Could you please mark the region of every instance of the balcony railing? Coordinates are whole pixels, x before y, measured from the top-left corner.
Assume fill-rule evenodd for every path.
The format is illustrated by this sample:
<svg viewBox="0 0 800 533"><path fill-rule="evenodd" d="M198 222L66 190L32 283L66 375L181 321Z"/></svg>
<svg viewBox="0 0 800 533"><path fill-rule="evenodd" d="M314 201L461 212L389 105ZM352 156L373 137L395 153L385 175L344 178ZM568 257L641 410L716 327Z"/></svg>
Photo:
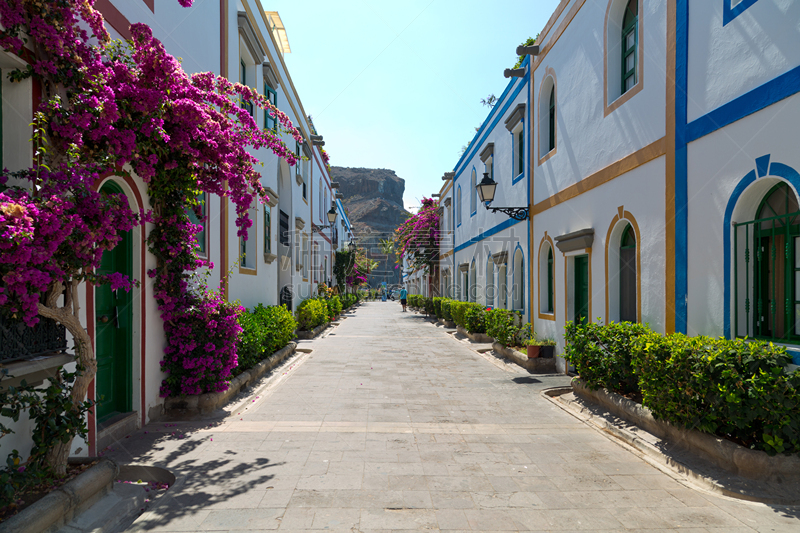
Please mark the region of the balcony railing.
<svg viewBox="0 0 800 533"><path fill-rule="evenodd" d="M9 318L0 315L0 362L6 363L12 361L29 359L46 354L63 353L67 350L66 328L62 325L51 319L40 317L38 323L32 327L28 326L21 320Z"/></svg>

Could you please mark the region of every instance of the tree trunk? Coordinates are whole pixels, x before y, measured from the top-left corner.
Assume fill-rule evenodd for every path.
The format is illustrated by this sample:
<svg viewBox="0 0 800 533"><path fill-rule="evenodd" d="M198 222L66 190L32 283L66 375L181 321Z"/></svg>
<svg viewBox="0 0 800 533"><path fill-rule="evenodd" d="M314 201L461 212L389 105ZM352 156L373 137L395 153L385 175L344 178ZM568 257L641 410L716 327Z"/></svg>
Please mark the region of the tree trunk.
<svg viewBox="0 0 800 533"><path fill-rule="evenodd" d="M71 391L71 397L73 405L77 406L85 400L89 386L96 375L97 366L89 334L80 322L79 315L80 310L77 291L78 285L77 280L72 280L66 291L64 307L57 307L57 301L63 291L63 285L58 284L50 290L45 304L39 303L38 311L40 316L53 319L63 324L73 337L75 344L76 360L81 368L81 372L73 384ZM66 473L66 467L73 438L66 443L57 443L47 452L46 461L57 477L63 477Z"/></svg>

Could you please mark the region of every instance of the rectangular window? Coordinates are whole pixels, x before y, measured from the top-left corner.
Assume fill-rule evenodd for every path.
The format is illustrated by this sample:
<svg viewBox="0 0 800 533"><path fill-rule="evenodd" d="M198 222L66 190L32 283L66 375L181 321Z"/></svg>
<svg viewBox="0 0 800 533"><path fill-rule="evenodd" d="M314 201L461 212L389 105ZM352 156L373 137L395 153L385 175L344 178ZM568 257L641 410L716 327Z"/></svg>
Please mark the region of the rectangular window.
<svg viewBox="0 0 800 533"><path fill-rule="evenodd" d="M636 84L637 42L637 24L635 21L623 30L623 35L622 58L623 62L622 85L622 94L631 89Z"/></svg>
<svg viewBox="0 0 800 533"><path fill-rule="evenodd" d="M516 145L517 152L516 156L517 168L516 177L524 173L524 152L525 154L524 145L524 128L520 128L519 132L517 134L517 147Z"/></svg>
<svg viewBox="0 0 800 533"><path fill-rule="evenodd" d="M248 215L253 224L248 230L247 240L242 237L239 238L240 242L240 249L241 261L240 266L244 268L255 269L256 267L257 241L257 206L252 206L248 211ZM254 205L258 200L253 200Z"/></svg>
<svg viewBox="0 0 800 533"><path fill-rule="evenodd" d="M278 122L277 119L270 115L269 111L265 109L264 112L264 123L266 129L272 129L273 131L277 131L277 126ZM277 108L277 92L264 82L264 94L267 98L270 103Z"/></svg>
<svg viewBox="0 0 800 533"><path fill-rule="evenodd" d="M207 220L206 193L200 193L197 197L198 204L194 209L190 208L187 212L189 219L192 224L202 226L202 230L196 235L196 239L198 247L198 255L202 257L207 257L207 251L206 247L207 237Z"/></svg>
<svg viewBox="0 0 800 533"><path fill-rule="evenodd" d="M265 204L264 207L264 253L271 253L272 249L271 244L271 210L270 206Z"/></svg>
<svg viewBox="0 0 800 533"><path fill-rule="evenodd" d="M240 59L240 83L245 86L247 86L247 74L246 65L243 59ZM254 107L252 102L248 100L242 100L241 107L247 110L252 117Z"/></svg>
<svg viewBox="0 0 800 533"><path fill-rule="evenodd" d="M279 240L280 244L289 247L290 245L289 218L287 214L281 210L280 213L280 231Z"/></svg>

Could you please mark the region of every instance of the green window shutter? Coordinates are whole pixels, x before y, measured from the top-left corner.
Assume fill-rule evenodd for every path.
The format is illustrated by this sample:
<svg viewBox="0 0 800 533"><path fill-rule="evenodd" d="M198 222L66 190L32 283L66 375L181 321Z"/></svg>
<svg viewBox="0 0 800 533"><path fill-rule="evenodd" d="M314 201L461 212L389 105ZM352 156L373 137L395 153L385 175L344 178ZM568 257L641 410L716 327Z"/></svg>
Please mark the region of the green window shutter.
<svg viewBox="0 0 800 533"><path fill-rule="evenodd" d="M556 132L555 127L556 123L555 106L555 85L551 90L550 96L549 107L549 135L548 152L555 149L556 143Z"/></svg>
<svg viewBox="0 0 800 533"><path fill-rule="evenodd" d="M277 126L278 122L276 118L271 116L266 108L264 111L264 123L266 129L271 129L277 132ZM264 86L264 93L270 103L277 108L277 93L270 86L265 83Z"/></svg>
<svg viewBox="0 0 800 533"><path fill-rule="evenodd" d="M622 68L621 91L623 94L629 90L635 85L637 80L638 32L638 0L630 0L625 9L622 28Z"/></svg>
<svg viewBox="0 0 800 533"><path fill-rule="evenodd" d="M187 209L187 214L191 223L193 224L202 226L202 230L196 235L196 240L198 247L198 253L203 256L207 255L206 244L207 220L206 221L207 210L205 193L200 193L197 197L199 216L194 208Z"/></svg>
<svg viewBox="0 0 800 533"><path fill-rule="evenodd" d="M636 279L637 275L636 268L636 245L635 234L630 223L624 230L620 243L620 321L637 322L637 296L636 292L637 288Z"/></svg>
<svg viewBox="0 0 800 533"><path fill-rule="evenodd" d="M546 312L551 313L553 312L554 305L553 290L553 285L554 281L553 277L553 252L551 247L548 251L547 266L547 301Z"/></svg>
<svg viewBox="0 0 800 533"><path fill-rule="evenodd" d="M269 206L265 204L264 207L264 249L265 253L271 253L271 211Z"/></svg>

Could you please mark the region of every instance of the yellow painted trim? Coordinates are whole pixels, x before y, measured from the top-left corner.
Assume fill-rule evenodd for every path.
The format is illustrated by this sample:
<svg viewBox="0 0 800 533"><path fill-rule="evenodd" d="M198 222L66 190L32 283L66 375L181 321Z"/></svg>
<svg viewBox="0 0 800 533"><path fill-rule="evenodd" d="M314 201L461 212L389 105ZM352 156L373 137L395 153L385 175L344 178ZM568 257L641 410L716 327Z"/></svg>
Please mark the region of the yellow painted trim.
<svg viewBox="0 0 800 533"><path fill-rule="evenodd" d="M454 251L452 250L440 255L440 259L443 259L453 255Z"/></svg>
<svg viewBox="0 0 800 533"><path fill-rule="evenodd" d="M535 274L538 278L538 265L534 270L534 260L531 253L528 254L529 268L529 281L528 285L529 291L529 321L533 323L533 303L536 296L533 283ZM535 134L535 128L529 128L529 151L530 157L528 157L529 165L528 174L529 184L533 184L534 169L535 165L533 156L534 152ZM534 217L531 213L528 220L529 224L529 235L528 250L533 250L534 228ZM528 99L529 103L534 101L534 73L531 69L530 78ZM529 192L528 205L532 206L534 202L534 186L528 186ZM533 109L529 109L531 123L535 121L536 114L538 110Z"/></svg>
<svg viewBox="0 0 800 533"><path fill-rule="evenodd" d="M609 315L609 246L612 232L618 223L625 221L631 224L634 231L636 240L636 259L637 311L637 322L642 322L641 299L641 233L637 222L634 216L629 212L624 210L624 206L619 206L617 215L613 218L608 230L605 242L605 323L609 324L610 320Z"/></svg>
<svg viewBox="0 0 800 533"><path fill-rule="evenodd" d="M665 330L667 334L675 332L675 317L676 311L674 306L676 291L675 256L675 239L676 235L675 220L675 148L676 118L675 114L676 86L674 75L676 68L676 28L677 24L676 5L676 0L667 0L667 42L666 95L666 148L665 181L665 218L666 226L665 231L666 253L665 292Z"/></svg>
<svg viewBox="0 0 800 533"><path fill-rule="evenodd" d="M538 167L557 153L557 129L558 101L557 79L554 69L547 67L542 81L540 85L538 97L537 106L539 112L538 131L539 146L537 150L538 162ZM555 137L554 148L542 156L541 153L541 143L543 123L541 112L541 105L542 87L549 76L552 77L554 86L555 96L555 112L556 112L554 128L554 135ZM548 120L549 118L549 109L548 111Z"/></svg>
<svg viewBox="0 0 800 533"><path fill-rule="evenodd" d="M439 192L440 196L440 201L444 198L445 194L451 189L453 184L453 180L448 180L447 182L442 185L442 187Z"/></svg>
<svg viewBox="0 0 800 533"><path fill-rule="evenodd" d="M531 212L532 216L543 212L562 203L612 180L665 154L666 146L666 138L662 138L647 146L598 171L575 184L568 187L552 196L533 205Z"/></svg>
<svg viewBox="0 0 800 533"><path fill-rule="evenodd" d="M611 7L615 0L610 0L606 10L604 28L604 85L603 89L604 105L604 118L629 100L643 89L644 81L644 62L643 45L644 39L643 26L643 0L638 0L638 28L637 43L638 47L637 54L638 61L637 70L637 81L635 85L611 103L608 103L608 20Z"/></svg>
<svg viewBox="0 0 800 533"><path fill-rule="evenodd" d="M535 69L539 67L547 55L563 34L578 12L584 4L586 0L577 0L560 24L549 41L542 46L540 46L540 53L537 57L533 68ZM556 20L560 15L563 7L559 6L560 10Z"/></svg>
<svg viewBox="0 0 800 533"><path fill-rule="evenodd" d="M543 320L556 321L556 302L557 304L555 277L553 279L553 309L551 313L543 313L541 310L541 261L542 247L547 241L553 251L553 253L556 249L551 237L550 237L545 230L545 233L539 244L537 255L537 291L539 295L539 298L537 302L538 318ZM553 270L554 274L556 270L555 261L556 254L554 253L553 256L554 261Z"/></svg>
<svg viewBox="0 0 800 533"><path fill-rule="evenodd" d="M556 8L551 16L545 26L540 33L539 40L544 40L558 19L565 8L569 4L570 0L561 0L559 4Z"/></svg>

